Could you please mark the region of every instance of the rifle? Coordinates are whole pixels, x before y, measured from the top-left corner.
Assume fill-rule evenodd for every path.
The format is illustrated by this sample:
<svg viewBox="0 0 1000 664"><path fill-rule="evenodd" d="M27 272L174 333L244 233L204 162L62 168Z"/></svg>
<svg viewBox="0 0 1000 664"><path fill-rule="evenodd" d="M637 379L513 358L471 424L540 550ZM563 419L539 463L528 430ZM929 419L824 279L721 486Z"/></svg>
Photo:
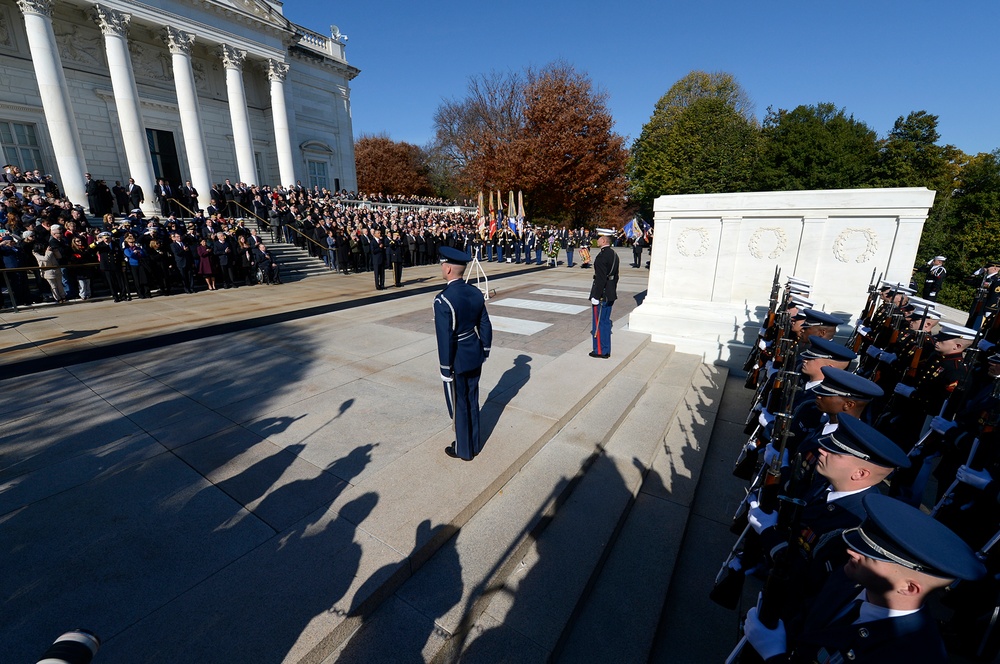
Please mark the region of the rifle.
<svg viewBox="0 0 1000 664"><path fill-rule="evenodd" d="M759 489L759 505L767 512L772 512L779 507L779 494L781 483L781 465L788 439L791 434L792 408L798 387L798 374L790 371L786 385L783 391L783 410L775 415L775 426L772 439L778 442L776 455L769 466L763 466L754 483L754 487L764 480ZM744 570L732 570L729 564L738 554L740 550L746 551L752 547L759 547L758 534L750 528L746 520L745 500L736 514L731 530L740 534L716 577L716 582L710 594L711 599L722 606L731 609L736 609L745 580Z"/></svg>
<svg viewBox="0 0 1000 664"><path fill-rule="evenodd" d="M801 516L805 503L802 499L783 496L778 497L781 503L777 528L787 529L787 541L784 553L775 560L769 573L762 593L758 602L758 617L762 624L769 629L775 629L778 625L782 608L785 603L792 580L791 569L792 553L798 546ZM726 659L727 664L738 661L742 664L760 664L764 659L752 648L746 648L747 641L745 635Z"/></svg>
<svg viewBox="0 0 1000 664"><path fill-rule="evenodd" d="M763 339L765 332L771 328L774 323L779 300L780 284L780 267L776 265L772 285L767 315L758 335L758 343L751 351L744 365L743 370L749 372L755 365L760 355L760 350L759 342ZM759 373L759 366L757 366L755 371Z"/></svg>
<svg viewBox="0 0 1000 664"><path fill-rule="evenodd" d="M985 304L987 292L987 284L991 275L983 267L983 276L977 289L974 301L973 306L967 319L965 326L971 328L982 311Z"/></svg>
<svg viewBox="0 0 1000 664"><path fill-rule="evenodd" d="M924 459L937 449L939 442L939 434L932 430L928 430L912 447L908 453L910 467L898 469L891 475L889 496L898 496L901 487L909 485L914 481L922 466ZM956 387L942 405L939 415L949 420L953 420L965 402L971 381L974 367L979 354L978 343L986 326L984 325L977 333L977 337L966 352L963 362L963 376ZM891 397L882 415L887 415L890 411L893 399Z"/></svg>
<svg viewBox="0 0 1000 664"><path fill-rule="evenodd" d="M857 324L845 345L857 353L862 343L863 337L859 332L859 327L870 321L877 310L879 298L879 286L882 276L881 272L875 280L875 269L873 269L873 278L868 287L868 297L864 308L857 321Z"/></svg>
<svg viewBox="0 0 1000 664"><path fill-rule="evenodd" d="M929 513L931 517L935 517L942 508L949 505L953 502L956 490L960 484L959 480L956 478L951 484L948 489L942 497ZM978 436L973 442L965 465L970 467L977 451L980 441Z"/></svg>

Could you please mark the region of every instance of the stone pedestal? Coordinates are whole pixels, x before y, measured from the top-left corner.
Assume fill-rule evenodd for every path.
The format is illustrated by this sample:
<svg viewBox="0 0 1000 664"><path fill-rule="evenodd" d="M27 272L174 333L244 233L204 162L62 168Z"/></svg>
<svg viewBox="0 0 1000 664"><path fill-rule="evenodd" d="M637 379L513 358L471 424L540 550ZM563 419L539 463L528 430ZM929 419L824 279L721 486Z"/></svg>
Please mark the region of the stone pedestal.
<svg viewBox="0 0 1000 664"><path fill-rule="evenodd" d="M936 193L925 188L892 188L662 196L654 202L654 234L647 297L630 316L629 329L651 334L654 341L674 344L680 352L701 354L706 362L724 364L739 370L766 312L775 265L784 277L794 275L813 283L811 297L819 308L847 319L858 315L864 304L873 272L889 280L909 283L922 228Z"/></svg>

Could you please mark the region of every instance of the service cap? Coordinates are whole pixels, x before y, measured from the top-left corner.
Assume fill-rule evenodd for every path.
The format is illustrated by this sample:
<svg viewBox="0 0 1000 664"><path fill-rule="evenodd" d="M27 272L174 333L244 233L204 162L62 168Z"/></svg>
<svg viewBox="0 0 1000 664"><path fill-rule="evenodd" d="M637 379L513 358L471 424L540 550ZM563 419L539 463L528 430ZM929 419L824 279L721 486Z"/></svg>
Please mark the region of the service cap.
<svg viewBox="0 0 1000 664"><path fill-rule="evenodd" d="M849 414L843 413L838 415L838 426L833 432L819 438L818 443L824 449L835 454L850 455L882 467L893 468L909 468L910 461L906 453L893 441L869 425Z"/></svg>
<svg viewBox="0 0 1000 664"><path fill-rule="evenodd" d="M860 526L844 530L842 536L849 548L869 558L898 564L904 567L936 577L948 579L977 580L986 573L986 568L965 542L943 524L922 511L894 498L876 494L864 496L863 504L868 516Z"/></svg>
<svg viewBox="0 0 1000 664"><path fill-rule="evenodd" d="M814 393L818 396L837 396L866 401L870 401L875 398L883 396L884 390L872 381L842 369L826 366L821 369L824 378L821 384L814 389Z"/></svg>

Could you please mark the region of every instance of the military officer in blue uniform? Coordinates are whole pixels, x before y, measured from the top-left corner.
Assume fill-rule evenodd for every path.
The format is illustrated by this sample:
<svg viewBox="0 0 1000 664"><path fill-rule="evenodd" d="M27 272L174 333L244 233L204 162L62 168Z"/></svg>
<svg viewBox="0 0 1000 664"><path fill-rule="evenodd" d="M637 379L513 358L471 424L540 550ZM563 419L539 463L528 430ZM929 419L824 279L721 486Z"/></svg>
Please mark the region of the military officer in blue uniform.
<svg viewBox="0 0 1000 664"><path fill-rule="evenodd" d="M920 662L928 664L945 663L948 659L936 622L926 607L927 598L934 590L948 586L956 579L974 580L984 576L986 569L967 544L945 526L928 515L895 499L880 495L867 495L862 503L868 516L861 526L845 530L842 534L850 558L842 571L830 579L807 613L801 626L779 623L777 629L769 629L758 619L756 607L748 612L745 629L748 642L768 664L780 662L846 662L887 664Z"/></svg>
<svg viewBox="0 0 1000 664"><path fill-rule="evenodd" d="M462 278L471 256L463 251L444 246L439 249L442 274L448 285L434 300L433 304L441 379L445 384L449 407L453 412L456 439L453 445L445 449L448 456L469 461L481 450L480 427L479 382L482 366L491 351L492 329L482 292Z"/></svg>
<svg viewBox="0 0 1000 664"><path fill-rule="evenodd" d="M610 236L613 231L598 231L602 233L598 239L599 253L594 262L594 277L590 295L593 321L592 329L593 349L589 357L606 359L610 357L611 347L611 314L613 305L617 297L617 284L619 276L619 258L610 245Z"/></svg>

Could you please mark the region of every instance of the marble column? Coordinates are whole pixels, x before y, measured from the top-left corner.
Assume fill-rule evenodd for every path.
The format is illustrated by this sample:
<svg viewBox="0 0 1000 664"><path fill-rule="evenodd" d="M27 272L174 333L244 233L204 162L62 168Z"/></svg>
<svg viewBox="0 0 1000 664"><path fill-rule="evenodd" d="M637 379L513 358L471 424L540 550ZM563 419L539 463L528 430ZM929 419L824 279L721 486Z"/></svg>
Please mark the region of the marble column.
<svg viewBox="0 0 1000 664"><path fill-rule="evenodd" d="M257 179L249 114L243 80L242 71L247 52L224 44L219 50L226 72L228 99L238 171L240 181L250 184L257 184Z"/></svg>
<svg viewBox="0 0 1000 664"><path fill-rule="evenodd" d="M280 184L285 185L295 185L295 164L292 149L284 87L284 82L289 68L289 64L272 59L268 60L268 75L270 82L270 88L275 142L278 160Z"/></svg>
<svg viewBox="0 0 1000 664"><path fill-rule="evenodd" d="M145 201L141 207L147 215L160 214L155 204L153 190L155 179L150 151L141 111L140 101L128 46L127 33L132 16L98 4L94 6L94 16L104 35L106 52L119 123L130 177L142 188Z"/></svg>
<svg viewBox="0 0 1000 664"><path fill-rule="evenodd" d="M198 191L201 201L193 201L192 209L195 211L209 201L211 188L210 170L191 59L191 51L195 36L171 27L165 27L163 35L172 56L172 65L181 126L189 170L189 176L193 186ZM178 187L184 183L175 183Z"/></svg>
<svg viewBox="0 0 1000 664"><path fill-rule="evenodd" d="M38 86L46 124L53 148L58 173L57 181L65 195L75 204L87 205L83 175L87 170L79 133L51 21L51 0L18 0L18 5L23 15L32 63Z"/></svg>

